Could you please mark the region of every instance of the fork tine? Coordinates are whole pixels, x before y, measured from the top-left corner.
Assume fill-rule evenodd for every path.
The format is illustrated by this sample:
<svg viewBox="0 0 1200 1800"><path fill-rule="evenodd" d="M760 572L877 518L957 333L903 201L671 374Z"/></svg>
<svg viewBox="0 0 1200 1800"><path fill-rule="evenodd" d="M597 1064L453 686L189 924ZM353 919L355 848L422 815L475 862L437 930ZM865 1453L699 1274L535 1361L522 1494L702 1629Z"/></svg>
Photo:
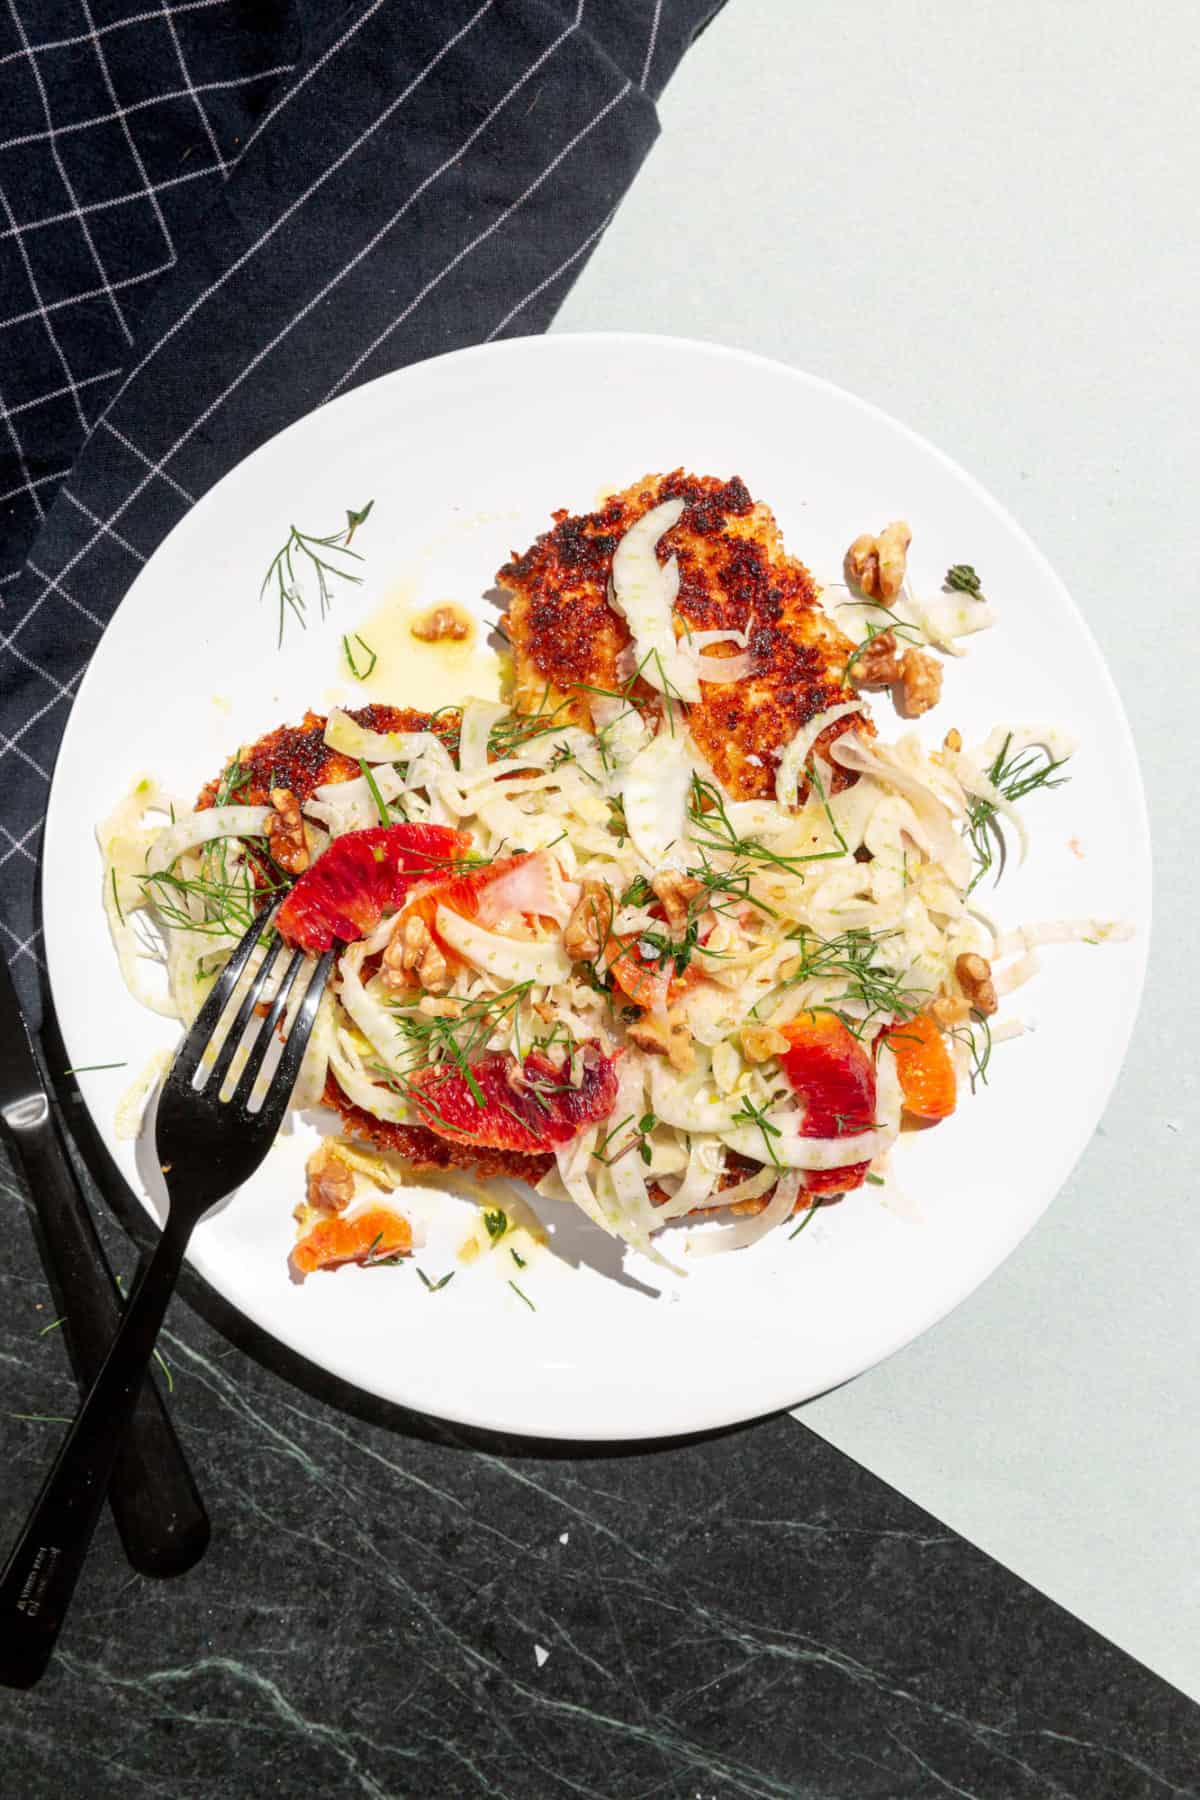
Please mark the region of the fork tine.
<svg viewBox="0 0 1200 1800"><path fill-rule="evenodd" d="M256 1126L274 1133L290 1100L314 1024L327 979L336 953L332 948L321 957L310 979L286 1042L282 1056L272 1076L262 1105L257 1113L248 1115Z"/></svg>
<svg viewBox="0 0 1200 1800"><path fill-rule="evenodd" d="M297 948L284 970L269 1012L255 1039L246 1063L230 1098L231 1103L245 1107L266 1056L274 1040L276 1031L297 976L305 960L305 953Z"/></svg>
<svg viewBox="0 0 1200 1800"><path fill-rule="evenodd" d="M251 925L232 953L178 1051L168 1075L168 1081L190 1086L202 1056L259 938L272 926L273 918L259 916Z"/></svg>
<svg viewBox="0 0 1200 1800"><path fill-rule="evenodd" d="M268 987L283 947L282 939L275 939L250 983L210 1070L204 1084L214 1096L219 1095L246 1028Z"/></svg>

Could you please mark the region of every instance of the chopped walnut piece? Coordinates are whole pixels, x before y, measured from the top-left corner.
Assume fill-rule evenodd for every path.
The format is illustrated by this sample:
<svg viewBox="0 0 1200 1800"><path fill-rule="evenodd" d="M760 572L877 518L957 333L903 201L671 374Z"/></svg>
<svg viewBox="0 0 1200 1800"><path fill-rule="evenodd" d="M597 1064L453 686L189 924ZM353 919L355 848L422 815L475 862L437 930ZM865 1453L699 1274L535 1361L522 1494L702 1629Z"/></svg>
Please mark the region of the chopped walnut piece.
<svg viewBox="0 0 1200 1800"><path fill-rule="evenodd" d="M681 1012L674 1010L667 1015L666 1021L646 1015L627 1027L627 1037L640 1048L652 1054L665 1055L673 1068L681 1072L689 1072L695 1064L695 1052L690 1032Z"/></svg>
<svg viewBox="0 0 1200 1800"><path fill-rule="evenodd" d="M890 522L877 536L864 534L855 539L846 552L844 567L848 582L866 596L888 605L899 593L904 580L907 552L912 536L911 529L904 520Z"/></svg>
<svg viewBox="0 0 1200 1800"><path fill-rule="evenodd" d="M417 1009L423 1016L456 1019L462 1016L462 1003L456 999L440 999L426 994L419 1003Z"/></svg>
<svg viewBox="0 0 1200 1800"><path fill-rule="evenodd" d="M354 1196L354 1174L352 1169L338 1154L337 1145L325 1138L306 1161L307 1198L310 1205L326 1212L341 1212Z"/></svg>
<svg viewBox="0 0 1200 1800"><path fill-rule="evenodd" d="M273 812L266 822L266 833L272 858L287 874L299 875L309 867L310 857L298 799L290 789L280 787L270 789L270 800Z"/></svg>
<svg viewBox="0 0 1200 1800"><path fill-rule="evenodd" d="M413 914L402 921L398 919L382 958L380 977L383 986L394 991L406 989L416 984L431 992L444 992L451 980L446 957L434 941L428 926L419 915Z"/></svg>
<svg viewBox="0 0 1200 1800"><path fill-rule="evenodd" d="M964 953L956 958L955 973L963 992L973 1009L984 1016L989 1016L997 1010L998 1000L990 964L986 958L974 953Z"/></svg>
<svg viewBox="0 0 1200 1800"><path fill-rule="evenodd" d="M587 878L582 884L581 894L563 930L563 946L572 961L595 961L609 939L615 908L613 894L604 882Z"/></svg>
<svg viewBox="0 0 1200 1800"><path fill-rule="evenodd" d="M963 741L961 734L957 728L953 728L946 733L943 742L943 750L956 753L962 750Z"/></svg>
<svg viewBox="0 0 1200 1800"><path fill-rule="evenodd" d="M941 994L930 1005L929 1012L939 1026L948 1029L962 1024L970 1016L970 1003L959 995Z"/></svg>
<svg viewBox="0 0 1200 1800"><path fill-rule="evenodd" d="M441 605L432 609L413 621L410 627L411 634L420 640L430 642L446 640L459 641L465 640L470 634L471 622L462 612L450 605Z"/></svg>
<svg viewBox="0 0 1200 1800"><path fill-rule="evenodd" d="M942 686L942 667L934 658L919 650L910 649L905 651L900 661L900 675L903 709L906 716L915 717L931 709L940 698Z"/></svg>
<svg viewBox="0 0 1200 1800"><path fill-rule="evenodd" d="M650 886L663 908L669 926L673 931L688 923L689 902L704 891L704 884L695 878L683 875L674 870L665 870L651 879Z"/></svg>
<svg viewBox="0 0 1200 1800"><path fill-rule="evenodd" d="M785 1052L788 1048L788 1040L779 1030L770 1026L747 1025L742 1028L740 1036L743 1053L747 1060L753 1063L760 1063Z"/></svg>
<svg viewBox="0 0 1200 1800"><path fill-rule="evenodd" d="M900 679L901 665L897 651L897 643L894 631L879 632L855 654L849 672L851 681L858 687L873 686L890 686Z"/></svg>

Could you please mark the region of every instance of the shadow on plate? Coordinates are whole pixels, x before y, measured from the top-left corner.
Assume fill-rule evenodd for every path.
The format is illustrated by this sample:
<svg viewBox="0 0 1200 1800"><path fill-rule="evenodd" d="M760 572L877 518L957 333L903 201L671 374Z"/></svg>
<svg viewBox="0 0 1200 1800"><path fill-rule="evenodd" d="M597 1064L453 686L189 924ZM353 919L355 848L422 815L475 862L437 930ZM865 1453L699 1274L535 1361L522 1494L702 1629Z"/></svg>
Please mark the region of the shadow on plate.
<svg viewBox="0 0 1200 1800"><path fill-rule="evenodd" d="M373 1426L451 1449L538 1460L595 1460L641 1456L734 1435L756 1422L684 1435L625 1443L578 1442L513 1435L444 1421L379 1398L340 1379L264 1332L186 1265L177 1291L208 1325L255 1362L314 1399ZM151 1222L97 1133L81 1095L71 1078L54 1074L58 1102L94 1197L98 1194L144 1258L154 1247L155 1235ZM585 1235L567 1207L539 1200L539 1211L554 1227L554 1249L575 1267L581 1263L653 1297L656 1293L620 1270L621 1246L599 1233ZM43 979L43 1019L41 1034L50 1070L59 1072L69 1064L48 985ZM165 1214L165 1194L159 1170L142 1166L155 1207Z"/></svg>

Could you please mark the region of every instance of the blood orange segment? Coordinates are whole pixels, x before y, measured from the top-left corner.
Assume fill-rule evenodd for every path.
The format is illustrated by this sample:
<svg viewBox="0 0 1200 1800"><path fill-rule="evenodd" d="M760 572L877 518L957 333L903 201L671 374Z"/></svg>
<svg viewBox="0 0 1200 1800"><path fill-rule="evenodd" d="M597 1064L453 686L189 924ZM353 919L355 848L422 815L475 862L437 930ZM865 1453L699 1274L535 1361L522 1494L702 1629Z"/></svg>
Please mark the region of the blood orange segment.
<svg viewBox="0 0 1200 1800"><path fill-rule="evenodd" d="M285 941L312 952L328 950L336 940L354 941L373 929L387 909L399 905L410 887L470 851L470 836L442 826L402 823L352 832L339 836L298 880L279 910L275 924Z"/></svg>
<svg viewBox="0 0 1200 1800"><path fill-rule="evenodd" d="M615 1062L590 1045L583 1048L582 1080L577 1088L570 1084L570 1061L557 1065L538 1052L520 1061L501 1053L492 1053L470 1064L469 1074L455 1065L443 1065L419 1071L408 1084L417 1118L435 1133L456 1142L523 1152L542 1151L567 1143L588 1125L611 1113L617 1090Z"/></svg>
<svg viewBox="0 0 1200 1800"><path fill-rule="evenodd" d="M435 879L412 896L403 907L403 918L418 916L423 920L446 957L456 967L461 960L452 947L441 938L436 926L437 909L443 906L467 919L474 919L478 913L481 893L490 884L520 865L527 857L522 854L500 859L476 868L456 873L443 880Z"/></svg>
<svg viewBox="0 0 1200 1800"><path fill-rule="evenodd" d="M804 1100L805 1110L800 1132L803 1136L832 1138L851 1136L871 1129L875 1120L876 1086L874 1066L870 1053L833 1012L806 1012L779 1028L790 1044L779 1060L792 1085ZM864 1162L824 1171L808 1171L804 1184L808 1192L839 1192L860 1186L870 1166Z"/></svg>
<svg viewBox="0 0 1200 1800"><path fill-rule="evenodd" d="M412 1249L412 1231L407 1219L387 1208L368 1208L349 1219L339 1214L322 1220L300 1239L291 1253L292 1267L299 1278L320 1269L334 1269L350 1262L360 1263L394 1260Z"/></svg>
<svg viewBox="0 0 1200 1800"><path fill-rule="evenodd" d="M931 1120L940 1120L952 1114L956 1105L956 1078L952 1058L944 1037L934 1020L925 1012L897 1025L884 1034L884 1041L894 1054L905 1110L914 1116Z"/></svg>

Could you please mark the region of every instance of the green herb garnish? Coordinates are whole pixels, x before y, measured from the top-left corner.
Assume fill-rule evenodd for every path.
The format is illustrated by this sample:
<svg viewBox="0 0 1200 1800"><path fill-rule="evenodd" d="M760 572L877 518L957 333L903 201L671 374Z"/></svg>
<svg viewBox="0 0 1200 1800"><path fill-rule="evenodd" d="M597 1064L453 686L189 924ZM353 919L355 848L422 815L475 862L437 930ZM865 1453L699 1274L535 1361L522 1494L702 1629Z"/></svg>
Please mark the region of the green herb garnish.
<svg viewBox="0 0 1200 1800"><path fill-rule="evenodd" d="M980 578L973 566L963 563L950 566L944 579L943 586L946 590L963 592L978 598L981 594L981 585Z"/></svg>
<svg viewBox="0 0 1200 1800"><path fill-rule="evenodd" d="M1012 737L1010 732L987 773L988 782L1007 801L1016 803L1038 788L1052 789L1063 785L1070 777L1057 775L1067 758L1054 759L1044 746L1032 746L1008 758ZM968 802L966 834L978 866L969 888L969 894L998 859L996 881L1003 874L1008 850L1000 825L1000 816L993 801L972 797Z"/></svg>
<svg viewBox="0 0 1200 1800"><path fill-rule="evenodd" d="M342 643L344 658L354 678L360 681L367 681L378 663L378 656L371 646L365 642L359 634L354 633L354 640L370 658L368 666L361 671L358 667L351 649L350 638L343 634Z"/></svg>
<svg viewBox="0 0 1200 1800"><path fill-rule="evenodd" d="M371 769L362 758L358 759L360 771L375 805L381 826L388 827L391 823L391 816L387 805L383 799Z"/></svg>
<svg viewBox="0 0 1200 1800"><path fill-rule="evenodd" d="M451 1271L436 1281L431 1281L420 1266L416 1265L418 1274L425 1287L431 1294L437 1292L446 1287L453 1278L456 1271Z"/></svg>
<svg viewBox="0 0 1200 1800"><path fill-rule="evenodd" d="M509 1279L508 1284L513 1291L524 1303L529 1309L536 1312L537 1309L535 1305L517 1284L514 1280Z"/></svg>
<svg viewBox="0 0 1200 1800"><path fill-rule="evenodd" d="M302 532L293 523L284 544L271 560L260 588L260 601L270 587L278 596L278 645L282 644L283 634L289 607L302 628L306 628L306 603L300 584L306 562L316 577L322 618L326 617L332 598L331 580L343 580L360 586L362 578L329 557L348 557L360 563L364 558L349 547L355 532L367 519L373 506L372 501L359 511L347 510L347 526L341 530L324 536Z"/></svg>
<svg viewBox="0 0 1200 1800"><path fill-rule="evenodd" d="M505 1211L497 1209L493 1211L485 1210L483 1214L484 1223L490 1240L494 1242L501 1238L509 1228L509 1220Z"/></svg>

